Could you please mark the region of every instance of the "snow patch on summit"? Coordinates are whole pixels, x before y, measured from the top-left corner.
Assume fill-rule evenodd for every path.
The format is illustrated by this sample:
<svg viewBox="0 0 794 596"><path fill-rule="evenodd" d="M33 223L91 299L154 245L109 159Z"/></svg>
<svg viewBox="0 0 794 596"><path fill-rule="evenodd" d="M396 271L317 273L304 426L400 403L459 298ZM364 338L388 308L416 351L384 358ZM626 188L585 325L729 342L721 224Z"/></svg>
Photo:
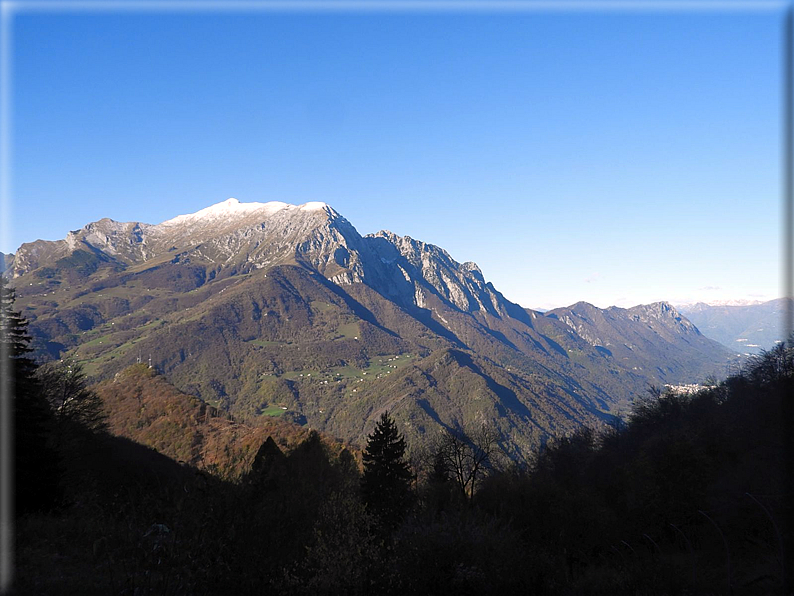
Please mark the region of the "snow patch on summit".
<svg viewBox="0 0 794 596"><path fill-rule="evenodd" d="M308 202L304 204L299 207L301 211L313 211L325 209L330 208L327 204L323 202L314 201L312 202Z"/></svg>
<svg viewBox="0 0 794 596"><path fill-rule="evenodd" d="M200 221L209 221L234 218L249 215L253 213L260 213L264 216L269 216L281 210L292 206L286 203L275 201L264 203L253 202L247 203L242 203L238 200L234 198L230 198L225 201L215 204L191 214L180 215L164 222L159 225L168 226L179 225L185 223Z"/></svg>
<svg viewBox="0 0 794 596"><path fill-rule="evenodd" d="M281 211L294 212L309 212L324 211L332 216L338 215L330 206L323 202L315 201L299 205L294 205L278 201L273 201L265 203L253 202L241 202L233 197L224 201L210 206L190 214L180 215L158 225L168 228L188 224L193 225L198 224L202 226L216 222L242 219L252 215L261 217L265 219Z"/></svg>

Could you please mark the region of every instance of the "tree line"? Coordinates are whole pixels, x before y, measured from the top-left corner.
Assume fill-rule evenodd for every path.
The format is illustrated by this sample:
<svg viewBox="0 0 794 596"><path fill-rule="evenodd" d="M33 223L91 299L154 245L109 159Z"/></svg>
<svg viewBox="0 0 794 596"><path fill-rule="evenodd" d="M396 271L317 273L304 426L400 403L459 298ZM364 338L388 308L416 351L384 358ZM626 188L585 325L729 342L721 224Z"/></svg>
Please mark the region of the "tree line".
<svg viewBox="0 0 794 596"><path fill-rule="evenodd" d="M598 432L589 429L549 442L528 466L517 466L504 456L498 435L486 426L445 429L422 450L411 450L387 411L379 417L360 461L347 449L331 450L315 431L289 451L269 439L263 442L248 472L236 481L223 480L103 431L102 408L76 364L38 365L31 360L24 319L13 310L13 291L2 287L4 357L14 373L17 544L16 593L189 594L539 594L784 593L791 580L790 551L791 489L785 467L787 397L794 395L794 348L784 344L758 357L737 374L692 396L656 390L640 400L626 422Z"/></svg>

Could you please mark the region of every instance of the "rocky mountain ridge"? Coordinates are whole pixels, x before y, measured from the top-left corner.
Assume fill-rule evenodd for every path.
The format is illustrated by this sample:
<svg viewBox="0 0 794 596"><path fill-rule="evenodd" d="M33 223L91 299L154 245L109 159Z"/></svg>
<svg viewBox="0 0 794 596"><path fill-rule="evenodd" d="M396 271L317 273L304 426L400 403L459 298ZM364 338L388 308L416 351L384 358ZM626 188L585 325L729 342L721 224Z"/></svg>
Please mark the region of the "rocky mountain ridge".
<svg viewBox="0 0 794 596"><path fill-rule="evenodd" d="M282 264L297 264L319 273L337 284L366 283L402 305L424 307L427 292L437 293L463 311L482 309L496 314L503 299L485 279L475 263L458 264L440 247L384 231L363 238L349 222L325 203L313 202L298 206L279 202L259 203L241 203L234 198L190 214L179 216L156 225L134 222L118 222L105 218L70 233L61 241L38 241L23 244L16 253L12 267L12 277L16 278L81 250L122 267L155 263L165 259L174 264L197 264L214 267L216 275L226 268L233 268L237 274Z"/></svg>
<svg viewBox="0 0 794 596"><path fill-rule="evenodd" d="M13 275L19 301L42 356L79 358L96 380L106 379L142 358L148 358L176 387L242 419L274 415L330 432L350 442L361 441L382 409L389 408L410 438L419 442L439 428L486 422L500 429L507 452L520 459L552 436L574 430L581 424L603 424L651 384L686 383L724 372L730 352L700 334L695 327L665 302L626 309L599 309L583 303L541 314L508 301L484 276L475 263L459 263L440 247L386 231L364 236L327 204L243 203L232 199L156 225L101 219L56 242L38 241L22 245L14 257Z"/></svg>

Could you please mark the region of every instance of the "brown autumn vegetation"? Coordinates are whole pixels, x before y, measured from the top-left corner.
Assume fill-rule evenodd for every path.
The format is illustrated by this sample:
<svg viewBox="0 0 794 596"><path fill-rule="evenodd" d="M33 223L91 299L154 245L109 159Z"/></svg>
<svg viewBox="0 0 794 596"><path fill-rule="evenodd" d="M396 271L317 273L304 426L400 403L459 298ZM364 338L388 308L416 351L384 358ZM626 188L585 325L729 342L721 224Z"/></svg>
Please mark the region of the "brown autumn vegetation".
<svg viewBox="0 0 794 596"><path fill-rule="evenodd" d="M274 417L264 416L247 423L238 422L229 415L195 397L181 392L145 364L137 364L119 373L112 379L97 385L94 389L101 399L107 416L108 429L112 434L133 440L177 461L210 472L225 479L238 479L250 469L255 456L261 446L269 436L281 450L289 452L309 437L310 429ZM323 434L323 440L331 452L338 453L344 446Z"/></svg>

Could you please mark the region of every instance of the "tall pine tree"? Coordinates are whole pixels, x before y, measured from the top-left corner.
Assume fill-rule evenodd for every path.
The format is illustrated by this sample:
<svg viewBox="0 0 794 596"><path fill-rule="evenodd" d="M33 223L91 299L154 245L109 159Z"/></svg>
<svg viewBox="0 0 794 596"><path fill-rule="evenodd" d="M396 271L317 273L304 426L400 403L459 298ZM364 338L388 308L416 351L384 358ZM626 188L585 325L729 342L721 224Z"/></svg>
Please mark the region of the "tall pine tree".
<svg viewBox="0 0 794 596"><path fill-rule="evenodd" d="M384 411L373 432L369 435L366 449L363 455L364 471L361 482L362 497L368 509L378 516L382 523L388 526L398 523L411 501L411 484L413 477L409 465L404 458L406 447L405 441L387 412Z"/></svg>
<svg viewBox="0 0 794 596"><path fill-rule="evenodd" d="M37 366L31 356L31 339L27 331L27 322L21 314L13 309L15 294L13 288L8 287L5 280L0 277L0 374L3 378L2 383L3 414L11 414L12 424L4 427L3 432L7 433L10 425L13 429L13 462L16 513L21 514L51 507L56 502L58 495L59 472L58 457L50 443L53 417L40 385L35 377ZM3 441L4 447L11 442ZM9 408L9 399L13 406Z"/></svg>

